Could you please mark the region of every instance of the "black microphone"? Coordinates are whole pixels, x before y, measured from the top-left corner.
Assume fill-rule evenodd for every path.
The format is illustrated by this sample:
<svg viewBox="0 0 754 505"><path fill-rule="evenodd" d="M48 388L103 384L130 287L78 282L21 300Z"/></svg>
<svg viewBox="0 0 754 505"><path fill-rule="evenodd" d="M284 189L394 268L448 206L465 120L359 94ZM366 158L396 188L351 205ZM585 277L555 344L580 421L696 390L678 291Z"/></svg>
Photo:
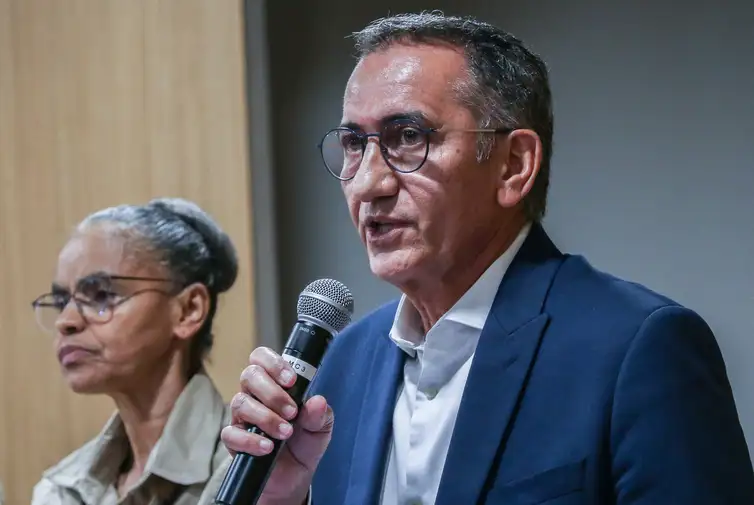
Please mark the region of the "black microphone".
<svg viewBox="0 0 754 505"><path fill-rule="evenodd" d="M286 359L298 376L293 386L287 390L299 409L303 405L309 388L333 338L350 323L354 308L354 301L350 290L340 282L330 279L319 279L308 285L300 294L297 305L298 318L281 355ZM248 425L246 431L264 436L272 441L274 446L272 451L266 455L257 457L244 453L236 453L216 495L215 503L222 505L256 505L274 466L276 460L285 442L269 437L257 427Z"/></svg>

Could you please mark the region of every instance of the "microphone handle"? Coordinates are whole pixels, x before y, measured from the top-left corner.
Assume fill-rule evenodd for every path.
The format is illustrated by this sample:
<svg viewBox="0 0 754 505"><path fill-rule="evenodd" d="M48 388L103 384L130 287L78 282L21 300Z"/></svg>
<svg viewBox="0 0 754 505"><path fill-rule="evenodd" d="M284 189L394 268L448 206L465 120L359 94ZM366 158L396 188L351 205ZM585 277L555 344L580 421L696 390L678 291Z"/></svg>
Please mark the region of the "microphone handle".
<svg viewBox="0 0 754 505"><path fill-rule="evenodd" d="M247 424L247 431L267 438L273 442L273 450L264 456L255 456L245 453L237 453L232 462L216 495L215 504L222 505L256 505L263 491L281 450L286 442L269 436L256 426ZM286 390L300 411L303 404L310 385L332 339L332 335L327 331L307 321L298 321L282 354L283 358L287 360L298 376L294 385Z"/></svg>

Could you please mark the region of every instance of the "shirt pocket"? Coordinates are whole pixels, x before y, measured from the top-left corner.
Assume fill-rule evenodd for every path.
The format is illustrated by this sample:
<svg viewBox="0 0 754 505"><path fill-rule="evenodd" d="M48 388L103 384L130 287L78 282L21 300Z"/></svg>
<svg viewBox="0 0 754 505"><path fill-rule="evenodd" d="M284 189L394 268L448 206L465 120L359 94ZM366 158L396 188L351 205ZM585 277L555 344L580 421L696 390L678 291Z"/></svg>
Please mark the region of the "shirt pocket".
<svg viewBox="0 0 754 505"><path fill-rule="evenodd" d="M552 468L525 478L503 484L493 486L487 497L486 505L581 505L586 503L583 491L584 483L584 460Z"/></svg>

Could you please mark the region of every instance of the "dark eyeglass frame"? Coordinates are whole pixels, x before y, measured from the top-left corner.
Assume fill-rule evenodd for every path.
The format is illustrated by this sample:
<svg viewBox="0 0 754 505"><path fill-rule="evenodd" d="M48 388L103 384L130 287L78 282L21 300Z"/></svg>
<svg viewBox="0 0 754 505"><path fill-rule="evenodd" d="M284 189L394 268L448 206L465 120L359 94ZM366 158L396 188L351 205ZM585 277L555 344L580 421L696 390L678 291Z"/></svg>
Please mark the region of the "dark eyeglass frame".
<svg viewBox="0 0 754 505"><path fill-rule="evenodd" d="M399 173L410 173L418 171L427 162L431 141L431 134L441 132L479 133L496 134L510 134L515 128L466 129L460 129L423 127L413 120L394 120L384 125L381 132L361 132L346 126L340 126L332 129L327 132L317 146L319 150L323 163L329 174L341 181L348 181L353 179L358 171L358 168L351 177L343 177L335 173L329 166L326 159L323 147L326 140L330 134L341 131L353 134L361 141L361 164L370 138L377 138L380 152L387 166L392 170ZM388 158L388 149L383 143L383 136L388 129L397 125L413 128L425 136L425 151L422 160L417 167L409 170L403 170L396 167Z"/></svg>
<svg viewBox="0 0 754 505"><path fill-rule="evenodd" d="M105 311L110 311L110 319L116 308L136 296L143 293L150 292L170 293L158 288L143 288L126 295L114 302L110 302L105 304L98 304L91 301L82 299L73 294L68 293L66 303L59 308L59 304L46 302L45 298L60 296L60 293L50 292L40 295L30 303L35 313L38 308L44 307L57 309L61 313L68 304L73 300L79 314L88 324L92 323L85 314L83 305L96 309L99 314ZM174 279L151 277L102 274L102 279L111 280L142 281L165 282L174 282ZM48 330L40 321L36 321L43 329ZM106 321L95 321L99 324L104 324L110 320Z"/></svg>

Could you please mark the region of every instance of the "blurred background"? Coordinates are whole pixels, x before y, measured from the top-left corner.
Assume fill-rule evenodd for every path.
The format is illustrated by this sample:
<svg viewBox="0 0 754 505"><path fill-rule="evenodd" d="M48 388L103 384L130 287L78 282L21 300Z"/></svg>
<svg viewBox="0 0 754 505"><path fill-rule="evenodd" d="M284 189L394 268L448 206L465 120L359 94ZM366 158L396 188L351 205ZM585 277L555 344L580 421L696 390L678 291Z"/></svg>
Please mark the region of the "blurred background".
<svg viewBox="0 0 754 505"><path fill-rule="evenodd" d="M279 348L293 322L297 296L307 283L322 276L340 279L355 293L357 318L397 295L396 290L371 276L362 246L351 225L337 181L327 175L315 147L324 133L339 121L342 92L354 61L349 34L378 16L427 9L480 16L522 38L549 63L555 106L555 150L549 208L545 226L562 250L584 255L597 267L642 283L697 310L715 330L724 355L749 445L754 447L754 257L754 6L744 1L707 2L570 0L397 2L217 0L0 0L0 287L0 474L8 505L26 504L40 472L98 433L113 407L108 399L73 396L62 383L49 338L37 330L29 302L49 286L58 252L72 226L96 208L162 196L184 196L208 210L231 235L241 254L241 277L220 308L211 374L229 400L250 349L261 343Z"/></svg>

